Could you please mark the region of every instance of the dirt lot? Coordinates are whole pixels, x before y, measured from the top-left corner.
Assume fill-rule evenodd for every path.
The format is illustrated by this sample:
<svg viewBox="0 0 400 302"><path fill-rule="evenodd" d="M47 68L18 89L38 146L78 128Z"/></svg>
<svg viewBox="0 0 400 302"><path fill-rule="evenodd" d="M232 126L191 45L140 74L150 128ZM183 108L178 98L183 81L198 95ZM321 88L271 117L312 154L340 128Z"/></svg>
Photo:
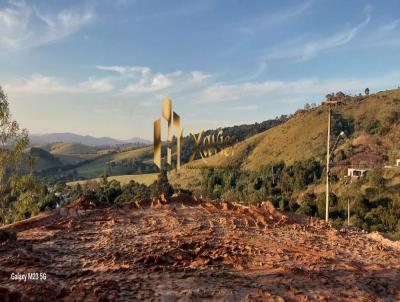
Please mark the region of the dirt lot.
<svg viewBox="0 0 400 302"><path fill-rule="evenodd" d="M250 207L218 202L205 203L187 198L177 197L170 200L163 199L151 200L124 207L97 208L93 205L73 208L56 213L49 213L1 229L17 233L17 240L11 236L4 236L0 248L0 301L100 301L275 301L400 301L400 249L398 245L354 230L337 230L318 220L293 215L288 216L276 211L269 203ZM26 274L30 272L46 273L46 280L15 281L10 278L12 273Z"/></svg>

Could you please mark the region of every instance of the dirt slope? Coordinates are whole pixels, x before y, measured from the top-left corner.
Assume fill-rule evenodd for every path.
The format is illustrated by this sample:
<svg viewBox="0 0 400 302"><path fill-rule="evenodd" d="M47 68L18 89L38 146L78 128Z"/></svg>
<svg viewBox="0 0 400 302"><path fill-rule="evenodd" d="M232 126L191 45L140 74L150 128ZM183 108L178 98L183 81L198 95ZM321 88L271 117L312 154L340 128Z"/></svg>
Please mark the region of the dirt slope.
<svg viewBox="0 0 400 302"><path fill-rule="evenodd" d="M5 241L0 244L0 301L10 298L15 300L60 301L207 301L211 300L226 301L391 301L400 300L400 250L398 246L386 244L384 240L369 237L355 230L337 230L326 225L321 221L294 215L287 216L276 210L269 203L247 207L229 203L203 203L199 200L176 196L170 200L163 198L144 201L125 208L96 208L95 202L85 201L56 213L46 214L34 219L12 225L5 228L8 232L16 231L18 239ZM9 276L13 273L44 272L47 277L45 281L12 281Z"/></svg>

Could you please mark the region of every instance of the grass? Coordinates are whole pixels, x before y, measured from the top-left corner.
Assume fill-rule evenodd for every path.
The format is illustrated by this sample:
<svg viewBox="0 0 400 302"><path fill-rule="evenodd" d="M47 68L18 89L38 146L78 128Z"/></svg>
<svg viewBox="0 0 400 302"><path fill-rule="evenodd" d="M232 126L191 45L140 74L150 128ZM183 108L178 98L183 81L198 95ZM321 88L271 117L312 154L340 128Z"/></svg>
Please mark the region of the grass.
<svg viewBox="0 0 400 302"><path fill-rule="evenodd" d="M49 156L43 157L36 155L37 160L35 166L35 171L39 171L51 168L58 167L61 165L74 165L86 160L89 160L97 157L101 155L96 148L80 144L64 143L54 143L52 144L33 144L32 147L39 148L49 153ZM50 156L54 157L60 161L49 161Z"/></svg>
<svg viewBox="0 0 400 302"><path fill-rule="evenodd" d="M106 155L102 157L80 167L76 169L77 173L82 176L88 178L93 178L98 177L104 173L107 168L106 164L107 162L127 160L135 160L142 161L151 157L152 157L152 146L145 147L133 150L125 151L119 153ZM126 174L123 167L117 167L112 169L112 173L117 175L120 174Z"/></svg>
<svg viewBox="0 0 400 302"><path fill-rule="evenodd" d="M201 181L201 174L200 176L201 170L199 169L191 169L184 167L177 171L171 171L168 173L168 177L169 181L173 187L177 189L182 188L180 189L200 190L201 186L200 179Z"/></svg>
<svg viewBox="0 0 400 302"><path fill-rule="evenodd" d="M76 143L55 143L50 147L50 151L52 154L73 155L98 154L97 153L98 150L94 147Z"/></svg>
<svg viewBox="0 0 400 302"><path fill-rule="evenodd" d="M195 168L216 167L224 168L231 167L235 167L247 170L256 170L262 165L282 160L288 165L292 164L296 161L306 160L312 157L318 159L323 157L326 151L327 117L327 109L324 105L308 111L296 114L287 122L251 137L236 145L234 155L227 157L219 154L207 159L205 163L200 160L187 165ZM371 121L376 120L380 120L384 124L390 113L395 110L400 111L400 102L392 100L400 97L400 89L396 89L378 93L370 96L361 101L355 101L346 103L334 109L334 111L339 113L346 119L351 119L365 126ZM400 143L399 139L400 131L400 124L391 125L390 132L382 139L388 148L395 150L400 150ZM354 137L364 134L362 133L355 133Z"/></svg>
<svg viewBox="0 0 400 302"><path fill-rule="evenodd" d="M111 176L106 179L109 181L115 180L119 182L123 185L128 184L132 179L136 182L141 183L147 185L147 186L152 184L157 178L158 177L158 173L153 173L149 174L128 175ZM79 183L79 184L84 185L88 180L84 180L82 181L76 181L67 183L68 186L73 186ZM90 181L94 180L99 181L102 179L100 178L95 178L90 180Z"/></svg>

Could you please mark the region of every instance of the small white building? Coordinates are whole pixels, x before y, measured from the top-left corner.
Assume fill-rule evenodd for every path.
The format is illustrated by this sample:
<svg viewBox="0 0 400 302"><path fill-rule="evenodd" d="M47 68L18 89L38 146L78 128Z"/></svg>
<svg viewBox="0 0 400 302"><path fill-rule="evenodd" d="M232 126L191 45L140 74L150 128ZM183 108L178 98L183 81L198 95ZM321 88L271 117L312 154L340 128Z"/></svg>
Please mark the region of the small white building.
<svg viewBox="0 0 400 302"><path fill-rule="evenodd" d="M348 171L348 177L351 177L353 179L357 179L365 175L368 171L367 169L361 169L353 168L349 168Z"/></svg>
<svg viewBox="0 0 400 302"><path fill-rule="evenodd" d="M400 159L397 159L396 164L397 167L400 167Z"/></svg>

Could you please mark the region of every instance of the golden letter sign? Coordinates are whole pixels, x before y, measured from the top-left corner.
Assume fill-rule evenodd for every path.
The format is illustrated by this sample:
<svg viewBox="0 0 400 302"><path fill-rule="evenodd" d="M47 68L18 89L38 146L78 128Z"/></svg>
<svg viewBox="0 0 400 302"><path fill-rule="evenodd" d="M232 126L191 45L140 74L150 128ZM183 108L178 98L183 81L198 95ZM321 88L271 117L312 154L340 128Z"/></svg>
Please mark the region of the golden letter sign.
<svg viewBox="0 0 400 302"><path fill-rule="evenodd" d="M223 130L219 130L217 134L210 134L202 138L205 129L201 130L197 136L192 131L191 134L194 139L195 145L192 151L192 154L189 161L193 161L197 153L199 153L201 159L205 162L205 158L211 156L220 152L222 155L229 156L233 154L233 147L225 147L235 141L231 136L223 137ZM172 162L172 146L173 130L176 129L177 145L177 150L176 155L177 159L176 168L179 169L181 165L181 145L183 141L183 128L181 128L180 117L177 113L172 111L172 103L171 99L165 99L162 103L162 118L166 120L168 125L167 150L167 162L170 166ZM161 149L162 145L161 132L161 118L157 118L154 122L154 162L161 170Z"/></svg>
<svg viewBox="0 0 400 302"><path fill-rule="evenodd" d="M176 113L174 111L172 116L172 103L171 99L165 99L162 104L162 117L167 121L168 125L167 151L167 163L171 166L172 150L172 120L173 122L173 126L177 131L177 169L181 168L180 167L181 141L183 138L183 130L180 126L180 116ZM154 162L161 170L161 120L160 118L154 121Z"/></svg>

